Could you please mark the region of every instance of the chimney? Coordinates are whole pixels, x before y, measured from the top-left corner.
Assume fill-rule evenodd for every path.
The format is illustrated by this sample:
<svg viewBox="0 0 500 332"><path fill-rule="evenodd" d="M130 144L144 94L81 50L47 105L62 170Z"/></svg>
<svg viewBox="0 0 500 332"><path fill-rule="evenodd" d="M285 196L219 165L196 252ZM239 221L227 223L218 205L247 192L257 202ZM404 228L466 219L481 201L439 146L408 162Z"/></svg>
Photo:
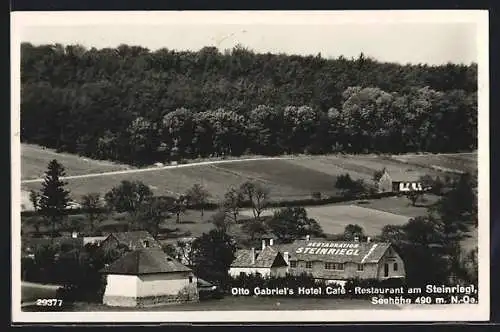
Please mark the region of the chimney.
<svg viewBox="0 0 500 332"><path fill-rule="evenodd" d="M367 242L370 243L371 242L371 238L369 237L367 237Z"/></svg>
<svg viewBox="0 0 500 332"><path fill-rule="evenodd" d="M306 235L306 241L310 241L310 235Z"/></svg>
<svg viewBox="0 0 500 332"><path fill-rule="evenodd" d="M269 246L273 246L274 242L274 239L271 238L269 242Z"/></svg>
<svg viewBox="0 0 500 332"><path fill-rule="evenodd" d="M288 266L289 264L289 252L284 252L283 255L283 257L285 261L287 264Z"/></svg>
<svg viewBox="0 0 500 332"><path fill-rule="evenodd" d="M251 248L251 264L254 265L255 263L255 248Z"/></svg>
<svg viewBox="0 0 500 332"><path fill-rule="evenodd" d="M264 238L262 241L262 250L264 250L266 246L266 241Z"/></svg>
<svg viewBox="0 0 500 332"><path fill-rule="evenodd" d="M355 242L359 242L359 236L355 236L354 239Z"/></svg>
<svg viewBox="0 0 500 332"><path fill-rule="evenodd" d="M72 233L72 238L77 238L78 237L78 233L75 231L73 232Z"/></svg>

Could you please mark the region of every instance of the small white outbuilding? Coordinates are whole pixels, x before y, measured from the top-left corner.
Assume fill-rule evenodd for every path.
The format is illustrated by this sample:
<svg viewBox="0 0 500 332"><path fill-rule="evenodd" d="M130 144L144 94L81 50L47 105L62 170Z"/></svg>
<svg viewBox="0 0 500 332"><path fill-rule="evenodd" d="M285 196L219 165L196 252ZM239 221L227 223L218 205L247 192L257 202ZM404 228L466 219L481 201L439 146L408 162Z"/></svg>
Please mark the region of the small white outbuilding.
<svg viewBox="0 0 500 332"><path fill-rule="evenodd" d="M160 248L144 248L127 253L100 271L105 274L107 282L103 299L103 303L110 306L126 306L130 307L160 305L176 303L195 302L199 300L196 278L191 269L165 254Z"/></svg>

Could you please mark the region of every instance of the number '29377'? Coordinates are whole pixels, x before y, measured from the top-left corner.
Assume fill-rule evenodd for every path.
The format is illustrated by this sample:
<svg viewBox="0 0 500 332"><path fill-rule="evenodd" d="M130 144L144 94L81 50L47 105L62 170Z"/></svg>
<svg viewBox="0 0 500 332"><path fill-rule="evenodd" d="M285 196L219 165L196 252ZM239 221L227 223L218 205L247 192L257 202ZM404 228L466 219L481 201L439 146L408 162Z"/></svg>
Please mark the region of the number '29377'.
<svg viewBox="0 0 500 332"><path fill-rule="evenodd" d="M50 307L62 306L62 300L58 299L37 299L36 301L36 305L39 306L52 306Z"/></svg>

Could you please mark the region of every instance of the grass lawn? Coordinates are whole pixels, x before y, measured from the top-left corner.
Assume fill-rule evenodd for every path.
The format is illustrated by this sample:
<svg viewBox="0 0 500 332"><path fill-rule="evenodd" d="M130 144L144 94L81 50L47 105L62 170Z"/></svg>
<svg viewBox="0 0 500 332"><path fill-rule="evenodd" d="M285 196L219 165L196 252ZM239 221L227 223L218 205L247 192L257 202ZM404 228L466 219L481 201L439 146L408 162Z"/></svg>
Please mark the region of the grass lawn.
<svg viewBox="0 0 500 332"><path fill-rule="evenodd" d="M387 212L364 207L356 205L334 204L329 205L308 207L305 208L309 217L313 218L319 222L324 232L328 234L337 234L342 233L347 225L352 224L357 224L362 227L367 235L372 236L379 235L383 227L388 224L395 225L401 225L406 223L409 219L409 217L399 215ZM247 216L251 216L251 210L243 210L242 215ZM275 209L266 210L266 215L271 215Z"/></svg>
<svg viewBox="0 0 500 332"><path fill-rule="evenodd" d="M477 167L477 153L467 155L410 155L406 156L346 155L299 156L292 160L272 160L240 161L232 163L223 163L208 165L194 165L187 167L168 169L154 169L150 171L125 174L111 174L95 177L68 179L68 187L74 200L79 200L82 195L92 192L104 194L123 180L131 180L141 181L150 186L156 195L168 195L184 192L195 184L202 184L211 194L213 200L219 200L229 188L250 180L257 181L268 187L273 200L309 198L313 192L320 192L325 196L338 194L334 184L338 175L348 173L355 179L363 179L370 183L374 172L386 167L393 176L408 179L417 178L423 175L436 175L441 173L431 167L435 164L456 168L463 163L465 168ZM67 175L77 175L127 169L132 167L104 161L96 161L74 155L56 152L36 146L22 144L22 179L38 178L42 176L50 160L56 158L65 166ZM27 192L31 189L40 190L41 183L23 183L23 203L26 208L30 206Z"/></svg>
<svg viewBox="0 0 500 332"><path fill-rule="evenodd" d="M468 172L473 173L477 172L478 164L477 153L465 153L461 154L432 154L410 155L395 156L394 158L401 161L414 165L429 167L444 170L453 170L461 172Z"/></svg>
<svg viewBox="0 0 500 332"><path fill-rule="evenodd" d="M28 283L22 282L21 287L21 298L23 303L27 302L27 303L35 301L41 298L49 299L51 298L55 298L57 288L59 288L59 286Z"/></svg>
<svg viewBox="0 0 500 332"><path fill-rule="evenodd" d="M423 216L427 214L427 210L428 206L436 202L439 198L438 196L430 194L425 194L422 201L417 202L416 206L412 206L410 200L405 197L387 197L379 199L375 199L363 201L361 206L373 209L387 212L408 217L412 217Z"/></svg>
<svg viewBox="0 0 500 332"><path fill-rule="evenodd" d="M253 161L219 165L218 168L229 170L233 174L237 174L255 179L263 182L271 187L271 194L273 193L272 186L277 185L281 188L294 188L288 192L280 190L274 190L280 198L286 198L289 196L310 197L312 192L320 192L326 195L337 195L339 191L335 188L336 176L316 170L310 167L298 165L286 160L264 160L262 161Z"/></svg>
<svg viewBox="0 0 500 332"><path fill-rule="evenodd" d="M377 310L400 309L395 305L377 305L371 304L369 300L326 298L316 298L312 297L308 298L274 297L245 297L228 296L219 300L210 300L193 303L181 304L143 308L130 308L112 307L96 304L80 303L76 304L68 310L81 312L88 311L226 311L255 310L259 311L266 310L354 310L373 309ZM38 308L32 308L36 310L41 310Z"/></svg>
<svg viewBox="0 0 500 332"><path fill-rule="evenodd" d="M37 145L25 144L21 144L21 172L23 180L41 178L46 170L48 164L51 160L56 159L65 167L67 176L84 174L105 172L128 169L132 168L132 167L107 161L101 161L93 160L72 154L64 153L58 153L51 149L44 149Z"/></svg>

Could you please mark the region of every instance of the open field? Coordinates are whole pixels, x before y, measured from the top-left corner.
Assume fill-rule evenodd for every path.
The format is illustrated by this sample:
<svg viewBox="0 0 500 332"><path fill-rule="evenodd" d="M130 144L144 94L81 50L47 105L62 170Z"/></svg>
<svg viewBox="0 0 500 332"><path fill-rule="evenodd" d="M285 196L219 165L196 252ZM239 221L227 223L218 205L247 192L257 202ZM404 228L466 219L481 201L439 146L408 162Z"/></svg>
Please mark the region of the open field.
<svg viewBox="0 0 500 332"><path fill-rule="evenodd" d="M361 226L367 235L374 236L379 235L383 227L388 224L395 225L404 225L409 219L409 217L355 205L347 205L333 204L329 205L310 207L306 207L307 215L316 220L321 226L324 232L328 234L338 234L342 233L347 225L352 224L357 224ZM251 216L251 210L245 210L241 213L246 216ZM266 215L270 215L275 211L271 209L266 211Z"/></svg>
<svg viewBox="0 0 500 332"><path fill-rule="evenodd" d="M39 178L43 176L48 164L51 160L56 159L65 166L67 175L75 175L106 172L120 170L130 169L134 167L122 165L107 161L99 161L90 159L67 153L58 153L51 149L46 149L35 145L27 144L21 144L21 177L23 180Z"/></svg>
<svg viewBox="0 0 500 332"><path fill-rule="evenodd" d="M443 171L468 172L472 173L477 172L478 164L477 153L461 153L459 154L443 154L435 155L431 154L413 155L403 155L394 157L396 160L408 163L409 165L422 166Z"/></svg>
<svg viewBox="0 0 500 332"><path fill-rule="evenodd" d="M242 297L230 296L228 295L222 299L202 301L197 303L191 303L141 308L129 308L111 307L97 304L79 303L66 310L71 311L169 311L225 311L229 310L233 311L244 310L305 310L351 310L360 310L364 309L387 310L391 309L398 310L400 306L394 305L389 305L372 304L369 300L351 299L325 298L317 298L313 297L305 298L281 297L260 297L254 296ZM33 307L24 309L24 311L40 311L40 308Z"/></svg>
<svg viewBox="0 0 500 332"><path fill-rule="evenodd" d="M395 180L413 180L424 175L436 176L444 174L435 168L455 170L477 170L477 153L464 154L434 155L430 154L389 156L365 155L290 156L282 159L264 159L211 161L202 163L157 168L135 169L125 165L114 164L110 162L96 161L69 154L58 153L35 146L22 144L22 203L25 209L29 209L31 205L27 191L31 189L39 190L41 182L33 178L40 177L51 159L56 158L66 167L68 177L67 182L73 199L78 201L82 195L92 192L105 193L124 180L142 181L150 187L156 195L169 195L182 193L195 184L202 184L212 195L211 200L219 201L230 186L238 186L249 180L260 182L270 190L271 199L277 201L310 198L313 192L319 192L324 196L339 194L335 186L337 175L349 173L353 179L364 179L366 183L371 183L374 172L386 168Z"/></svg>

